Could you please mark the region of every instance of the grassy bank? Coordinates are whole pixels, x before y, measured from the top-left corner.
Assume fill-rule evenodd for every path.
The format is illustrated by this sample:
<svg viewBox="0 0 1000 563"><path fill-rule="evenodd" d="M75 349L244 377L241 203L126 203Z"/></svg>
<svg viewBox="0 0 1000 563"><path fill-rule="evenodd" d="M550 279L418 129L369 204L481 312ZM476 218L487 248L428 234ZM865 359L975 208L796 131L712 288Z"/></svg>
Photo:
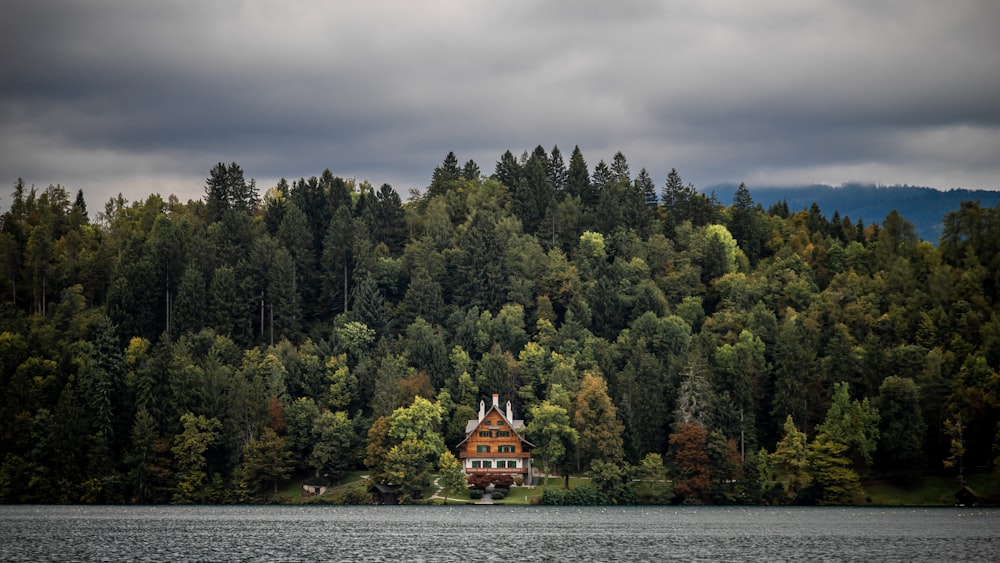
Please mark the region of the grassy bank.
<svg viewBox="0 0 1000 563"><path fill-rule="evenodd" d="M954 476L924 476L902 483L877 480L863 482L863 487L872 505L891 506L952 506L955 502L954 495L962 486ZM1000 473L978 473L967 476L966 484L973 489L980 499L980 505L1000 506Z"/></svg>
<svg viewBox="0 0 1000 563"><path fill-rule="evenodd" d="M863 482L867 503L874 506L952 506L955 502L954 494L961 488L955 476L924 476L905 482L896 482L881 480L870 480ZM967 485L974 490L983 506L1000 506L1000 473L989 472L969 475L966 480ZM512 487L505 498L495 501L495 504L512 505L526 505L537 504L543 493L544 485L540 482L536 487ZM277 502L291 504L306 502L309 497L303 494L302 483L310 476L306 475L297 475L283 486L275 496ZM637 492L641 503L665 499L670 497L669 484L662 482L638 483ZM325 497L334 497L351 488L358 488L364 485L365 471L352 471L330 487ZM448 492L448 504L464 504L477 502L470 497L469 490ZM570 488L589 483L589 479L573 477L569 481ZM551 478L548 483L549 488L562 488L564 484L562 478ZM438 491L432 484L425 492L424 496L427 500ZM443 499L436 498L426 502L430 504L444 504Z"/></svg>

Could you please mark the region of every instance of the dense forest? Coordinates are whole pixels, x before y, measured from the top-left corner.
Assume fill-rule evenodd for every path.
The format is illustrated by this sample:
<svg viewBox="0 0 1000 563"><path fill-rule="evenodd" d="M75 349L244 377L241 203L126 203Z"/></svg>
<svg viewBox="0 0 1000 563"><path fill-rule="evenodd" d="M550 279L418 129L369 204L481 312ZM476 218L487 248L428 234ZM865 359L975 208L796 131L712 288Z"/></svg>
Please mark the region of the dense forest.
<svg viewBox="0 0 1000 563"><path fill-rule="evenodd" d="M969 201L945 216L938 245L920 241L909 222L894 211L876 224L779 203L764 209L742 185L729 203L702 194L672 169L661 187L645 169L633 175L622 152L590 168L577 147L566 162L557 147L502 154L491 176L451 153L433 171L429 186L403 200L389 184L378 187L331 174L279 183L262 193L235 162L211 168L202 200L114 198L91 217L83 195L55 185L39 191L19 180L0 223L0 502L240 502L266 499L277 483L300 471L332 479L348 470L365 467L376 480L418 490L433 472L455 466L451 453L482 400L497 392L525 420L539 468L589 476L606 502L634 502L633 478L670 476L674 502L849 503L860 494L859 476L904 479L928 472L955 474L997 467L1000 396L1000 210Z"/></svg>

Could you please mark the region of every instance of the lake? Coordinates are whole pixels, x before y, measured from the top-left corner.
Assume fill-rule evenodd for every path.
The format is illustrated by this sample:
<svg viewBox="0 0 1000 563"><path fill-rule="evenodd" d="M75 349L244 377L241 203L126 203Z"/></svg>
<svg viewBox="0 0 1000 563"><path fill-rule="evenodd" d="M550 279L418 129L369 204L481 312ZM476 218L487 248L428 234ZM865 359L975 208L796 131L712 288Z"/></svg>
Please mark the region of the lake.
<svg viewBox="0 0 1000 563"><path fill-rule="evenodd" d="M0 561L255 560L392 561L665 561L793 561L816 560L859 561L997 561L1000 557L1000 510L961 508L574 507L455 506L451 507L231 506L0 506Z"/></svg>

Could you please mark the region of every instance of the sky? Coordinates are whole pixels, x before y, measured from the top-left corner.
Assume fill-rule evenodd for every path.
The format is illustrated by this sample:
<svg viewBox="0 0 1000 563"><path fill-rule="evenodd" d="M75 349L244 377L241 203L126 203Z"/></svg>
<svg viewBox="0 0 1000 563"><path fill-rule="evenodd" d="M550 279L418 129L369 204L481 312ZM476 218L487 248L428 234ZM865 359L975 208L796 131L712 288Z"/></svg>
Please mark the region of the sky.
<svg viewBox="0 0 1000 563"><path fill-rule="evenodd" d="M81 188L92 211L119 192L133 202L154 193L200 199L209 170L218 162L238 162L263 192L281 178L310 177L328 169L338 176L393 186L403 195L428 186L433 169L453 150L461 163L473 158L488 175L503 152L559 147L566 160L577 144L590 167L622 150L634 174L644 166L661 188L671 167L698 189L724 182L744 182L749 186L860 182L1000 190L1000 3L995 0L873 0L477 1L254 1L14 0L0 3L0 209L7 207L17 178L40 188L59 183L72 193Z"/></svg>

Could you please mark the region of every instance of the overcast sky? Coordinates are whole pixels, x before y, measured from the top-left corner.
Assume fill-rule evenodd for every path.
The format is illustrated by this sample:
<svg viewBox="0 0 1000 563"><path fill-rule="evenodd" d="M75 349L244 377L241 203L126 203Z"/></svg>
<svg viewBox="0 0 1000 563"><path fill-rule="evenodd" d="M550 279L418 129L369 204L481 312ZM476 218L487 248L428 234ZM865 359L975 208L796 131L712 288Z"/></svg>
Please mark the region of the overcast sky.
<svg viewBox="0 0 1000 563"><path fill-rule="evenodd" d="M92 212L119 191L132 201L155 193L201 198L209 170L217 161L238 162L263 191L281 177L296 179L331 169L336 175L392 185L403 194L428 184L433 170L450 150L490 174L503 151L559 146L566 159L578 144L590 166L623 150L634 173L646 166L660 188L671 167L699 188L726 181L759 185L863 181L1000 190L1000 3L995 0L811 0L622 2L542 1L257 1L13 0L0 4L0 208L6 208L17 177L41 188L53 183L83 190Z"/></svg>

